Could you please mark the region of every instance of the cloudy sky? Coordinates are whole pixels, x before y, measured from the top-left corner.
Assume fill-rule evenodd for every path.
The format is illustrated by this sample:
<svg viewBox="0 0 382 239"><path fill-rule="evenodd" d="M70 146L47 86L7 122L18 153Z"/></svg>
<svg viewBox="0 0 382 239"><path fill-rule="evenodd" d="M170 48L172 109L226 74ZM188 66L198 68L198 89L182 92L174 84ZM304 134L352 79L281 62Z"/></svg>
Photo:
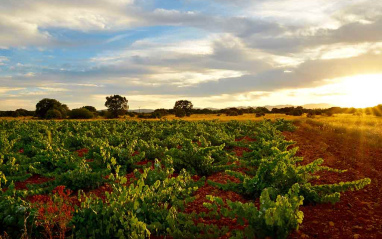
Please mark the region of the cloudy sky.
<svg viewBox="0 0 382 239"><path fill-rule="evenodd" d="M129 101L130 108L171 108L178 99L190 99L195 107L260 106L266 105L326 103L342 106L364 107L382 103L381 91L382 83L382 1L368 0L139 0L0 0L0 110L10 110L19 108L34 109L37 102L43 98L55 98L71 108L92 105L100 109L104 108L105 97L114 94L124 95Z"/></svg>

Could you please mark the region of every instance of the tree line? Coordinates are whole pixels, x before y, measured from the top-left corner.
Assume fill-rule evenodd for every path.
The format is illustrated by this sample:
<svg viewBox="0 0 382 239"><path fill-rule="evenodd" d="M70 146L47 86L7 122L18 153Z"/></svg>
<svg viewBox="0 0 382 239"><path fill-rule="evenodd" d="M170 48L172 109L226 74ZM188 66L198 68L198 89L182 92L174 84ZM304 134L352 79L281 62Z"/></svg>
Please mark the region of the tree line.
<svg viewBox="0 0 382 239"><path fill-rule="evenodd" d="M257 118L268 114L274 114L276 113L297 116L305 114L309 117L313 117L316 115L325 115L330 116L334 114L346 113L358 115L366 114L371 115L382 116L382 104L376 106L361 109L355 108L349 108L333 107L326 109L306 109L301 106L295 107L272 108L271 110L265 107L253 107L239 108L233 107L222 109L209 109L211 108L197 109L193 108L192 102L187 100L178 100L172 109L157 109L150 113L143 113L129 112L128 100L125 97L118 95L107 96L105 104L107 110L98 111L94 106L85 106L70 110L67 105L62 103L55 99L44 98L37 103L35 111L30 111L23 109L18 109L14 111L0 111L0 117L8 117L33 116L42 119L90 119L100 116L106 118L117 118L124 115L146 119L149 118L161 118L167 115L174 115L177 117L188 117L194 114L212 114L232 116L236 116L246 114L255 114Z"/></svg>

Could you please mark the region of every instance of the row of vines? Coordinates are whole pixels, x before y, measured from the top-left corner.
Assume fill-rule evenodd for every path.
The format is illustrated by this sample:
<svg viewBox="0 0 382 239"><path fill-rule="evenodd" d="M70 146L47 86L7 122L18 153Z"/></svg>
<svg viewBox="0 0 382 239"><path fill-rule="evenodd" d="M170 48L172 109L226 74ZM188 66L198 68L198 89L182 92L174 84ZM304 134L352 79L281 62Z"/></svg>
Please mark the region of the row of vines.
<svg viewBox="0 0 382 239"><path fill-rule="evenodd" d="M32 121L28 122L14 121L0 121L0 235L7 238L218 238L223 236L233 238L285 238L303 222L303 215L299 208L304 204L335 203L339 201L341 192L360 189L371 183L368 178L334 184L315 185L311 183L320 171L344 172L337 169L322 166L324 161L320 159L305 165L303 159L296 156L297 148L289 147L295 143L284 139L281 131L294 131L294 126L289 122L282 120L270 121L266 120L261 122L232 122L204 121L195 122L175 121L143 122L127 121ZM247 202L225 200L219 197L207 195L208 202L203 203L205 210L188 212L185 208L198 197L197 190L207 184L219 190L234 192L246 198ZM211 223L202 223L204 219L224 219L235 221L239 227L229 227ZM206 179L215 173L223 173L234 180L223 184ZM245 148L243 155L237 156L234 148Z"/></svg>

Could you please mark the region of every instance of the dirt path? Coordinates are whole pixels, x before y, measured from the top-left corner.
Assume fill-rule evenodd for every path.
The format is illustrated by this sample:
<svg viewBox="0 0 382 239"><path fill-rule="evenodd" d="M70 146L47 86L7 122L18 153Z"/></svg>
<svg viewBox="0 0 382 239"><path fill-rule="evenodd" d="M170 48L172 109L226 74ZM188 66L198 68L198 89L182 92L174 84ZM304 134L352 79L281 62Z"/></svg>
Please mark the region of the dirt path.
<svg viewBox="0 0 382 239"><path fill-rule="evenodd" d="M289 238L382 238L382 190L381 186L382 180L382 149L369 147L366 139L361 136L358 138L351 138L346 135L320 129L305 123L299 125L299 129L292 133L288 132L284 133L287 139L296 141L299 148L298 156L304 156L304 163L308 163L318 158L323 158L325 161L324 165L341 169L348 169L348 172L341 174L330 173L320 174L321 178L314 183L334 183L342 181L355 180L367 177L371 178L372 183L362 190L353 192L348 192L341 194L341 201L334 205L330 204L308 205L301 208L304 213L304 220L298 232L294 232Z"/></svg>

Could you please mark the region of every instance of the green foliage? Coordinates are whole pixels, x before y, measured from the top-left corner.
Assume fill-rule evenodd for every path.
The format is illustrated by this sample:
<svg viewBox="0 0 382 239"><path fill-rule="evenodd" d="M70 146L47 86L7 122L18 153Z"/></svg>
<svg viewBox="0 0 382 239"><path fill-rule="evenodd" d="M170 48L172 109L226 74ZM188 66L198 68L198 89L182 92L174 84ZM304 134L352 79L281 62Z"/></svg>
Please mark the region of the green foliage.
<svg viewBox="0 0 382 239"><path fill-rule="evenodd" d="M51 99L45 98L41 100L36 104L36 109L35 114L40 118L50 119L59 118L66 118L67 114L69 110L67 106L54 99Z"/></svg>
<svg viewBox="0 0 382 239"><path fill-rule="evenodd" d="M91 112L93 113L97 113L97 111L95 107L91 106L83 106L82 108L86 109Z"/></svg>
<svg viewBox="0 0 382 239"><path fill-rule="evenodd" d="M235 110L227 110L226 112L226 116L237 116L240 114Z"/></svg>
<svg viewBox="0 0 382 239"><path fill-rule="evenodd" d="M73 226L70 236L81 238L113 238L146 238L152 235L179 238L201 237L216 238L225 235L228 231L228 227L219 228L215 226L201 223L196 224L195 219L206 215L185 214L185 204L192 201L195 190L205 184L205 177L196 182L192 180L191 175L203 176L228 169L227 173L239 179L239 183L228 182L227 184L209 183L222 189L236 191L253 200L260 196L260 211L251 203L227 202L227 206L220 203L219 199L213 199L218 203L206 204L214 209L211 216L225 215L232 218L238 216L239 223L247 219L249 226L243 231L236 231L231 234L234 238L247 238L271 236L275 238L283 238L301 223L302 215L298 208L302 203L302 196L306 202L337 202L342 191L361 189L370 183L370 179L326 185L313 185L312 180L318 177L316 173L320 171L330 171L340 173L344 171L322 166L324 160L318 159L308 164L302 164L302 158L296 156L297 148L291 148L294 142L286 141L280 131L295 130L293 124L284 120L253 122L244 122L232 121L228 122L208 121L191 122L181 121L138 122L110 120L106 121L0 121L0 187L9 187L6 191L0 190L0 230L15 231L14 237L18 238L25 218L34 213L25 199L32 195L48 194L58 185L64 185L71 189L80 191L79 198L81 204L68 226ZM36 184L26 184L27 190L16 190L14 182L21 182L36 174L49 180ZM105 183L111 186L112 192L106 194L105 198L92 195L89 191ZM230 150L235 146L249 147L250 152L244 153L240 160ZM246 168L245 173L231 171L238 167L235 161ZM26 223L30 228L35 226L30 216ZM33 231L37 238L42 236L38 229ZM256 141L237 140L246 136ZM101 187L96 190L98 196ZM86 195L80 190L87 190Z"/></svg>
<svg viewBox="0 0 382 239"><path fill-rule="evenodd" d="M253 176L231 171L225 171L230 175L239 179L241 183L235 183L231 182L224 184L209 182L210 184L226 190L232 190L252 198L260 195L265 188L272 188L272 195L274 199L278 195L285 195L291 187L297 183L301 188L300 192L307 202L336 202L339 200L340 192L362 188L370 183L370 179L366 178L358 181L346 182L341 182L338 184L320 185L312 186L309 181L316 178L315 173L322 171L330 171L340 173L345 171L330 168L325 166L321 166L324 161L322 159L318 159L306 165L297 164L302 161L302 158L296 157L297 148L287 149L294 142L286 141L276 127L280 127L280 121L278 125L274 125L267 121L264 121L261 127L257 129L256 140L249 147L252 151L248 153L244 154L245 164L252 167Z"/></svg>
<svg viewBox="0 0 382 239"><path fill-rule="evenodd" d="M196 184L186 172L182 172L177 178L159 177L151 175L149 180L148 175L151 169L146 169L140 175L138 180L129 186L125 186L127 179L123 177L119 179L121 183L113 185L113 192L106 194L106 201L84 195L78 195L81 198L82 204L74 218L74 222L76 226L75 233L76 237L85 238L115 237L122 238L145 238L150 236L154 232L159 235L168 232L172 232L178 223L177 218L176 208L184 206L184 200L188 201L191 195L197 188ZM192 227L193 224L190 218L185 217L181 221L183 228ZM163 180L158 180L152 183L154 178L160 178ZM150 184L145 184L146 180ZM157 170L160 170L159 164Z"/></svg>
<svg viewBox="0 0 382 239"><path fill-rule="evenodd" d="M28 226L28 229L32 224L33 219L30 215L32 211L30 206L28 202L27 202L21 198L16 196L4 195L0 189L0 233L7 232L11 238L21 238L22 233L26 233L24 229ZM13 184L9 187L14 187Z"/></svg>
<svg viewBox="0 0 382 239"><path fill-rule="evenodd" d="M108 169L100 172L93 172L93 171L86 162L82 161L78 167L73 170L69 170L66 172L58 176L56 179L58 185L64 185L69 188L73 190L93 188L96 188L102 185L106 180L102 177L108 174Z"/></svg>
<svg viewBox="0 0 382 239"><path fill-rule="evenodd" d="M175 116L181 118L186 116L186 111L183 109L175 109Z"/></svg>
<svg viewBox="0 0 382 239"><path fill-rule="evenodd" d="M106 100L105 105L110 113L112 118L117 118L118 116L126 113L129 107L127 106L128 101L126 98L119 95L116 95L112 96L106 97Z"/></svg>
<svg viewBox="0 0 382 239"><path fill-rule="evenodd" d="M172 148L165 153L172 158L175 170L179 171L185 169L191 172L196 173L200 175L208 175L214 172L220 171L228 166L225 166L230 159L227 153L223 151L225 145L223 144L219 146L210 146L210 143L204 140L204 146L199 140L200 146L197 145L199 144L188 139L184 139L179 148Z"/></svg>
<svg viewBox="0 0 382 239"><path fill-rule="evenodd" d="M73 109L70 113L70 118L73 119L90 119L94 117L94 114L92 112L85 108L81 108L77 109Z"/></svg>
<svg viewBox="0 0 382 239"><path fill-rule="evenodd" d="M273 238L287 238L287 237L291 230L297 230L303 219L303 212L299 211L299 207L303 202L303 197L299 195L299 188L298 184L294 184L286 195L278 195L275 201L271 199L268 191L272 189L264 189L260 197L260 210L252 203L233 202L227 199L227 206L221 198L209 196L206 197L213 203L204 203L204 206L213 211L209 214L219 218L222 216L230 218L236 218L241 225L244 225L244 220L247 220L249 225L242 231L235 231L235 238L253 238L253 234L257 238L263 238L269 236Z"/></svg>
<svg viewBox="0 0 382 239"><path fill-rule="evenodd" d="M186 100L178 100L180 101L176 101L176 102L173 109L175 110L175 115L178 117L190 116L191 115L191 111L193 107L193 105L190 101Z"/></svg>
<svg viewBox="0 0 382 239"><path fill-rule="evenodd" d="M59 110L55 109L51 109L49 110L48 110L45 116L45 119L59 119L63 118L62 114Z"/></svg>

